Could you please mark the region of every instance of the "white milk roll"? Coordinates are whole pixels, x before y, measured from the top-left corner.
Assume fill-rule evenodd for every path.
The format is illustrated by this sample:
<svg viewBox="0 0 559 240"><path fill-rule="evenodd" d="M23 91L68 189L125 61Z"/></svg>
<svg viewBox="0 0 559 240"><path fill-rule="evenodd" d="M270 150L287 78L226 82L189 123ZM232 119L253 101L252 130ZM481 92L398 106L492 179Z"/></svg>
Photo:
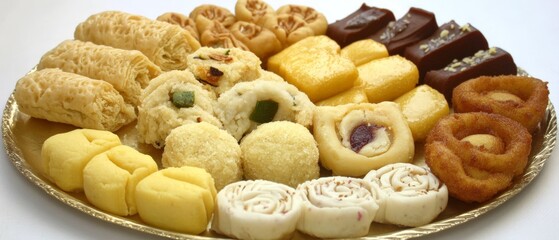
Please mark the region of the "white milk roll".
<svg viewBox="0 0 559 240"><path fill-rule="evenodd" d="M372 170L363 178L374 185L378 184L380 188L384 193L385 197L384 201L380 205L380 211L375 218L375 222L393 224L414 227L425 225L432 221L446 208L448 199L448 191L446 186L433 174L429 170L422 167L407 163L398 163L387 165L377 170Z"/></svg>
<svg viewBox="0 0 559 240"><path fill-rule="evenodd" d="M250 180L236 182L228 185L219 192L217 196L217 206L214 216L211 229L221 234L240 239L285 239L290 237L295 231L297 222L301 213L301 200L294 189L286 185L264 180Z"/></svg>

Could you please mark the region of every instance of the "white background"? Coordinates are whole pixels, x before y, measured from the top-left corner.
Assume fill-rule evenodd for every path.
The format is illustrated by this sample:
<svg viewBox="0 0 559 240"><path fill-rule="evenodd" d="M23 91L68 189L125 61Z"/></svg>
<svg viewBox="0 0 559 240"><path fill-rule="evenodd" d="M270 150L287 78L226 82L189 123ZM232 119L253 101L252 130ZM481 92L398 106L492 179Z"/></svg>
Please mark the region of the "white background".
<svg viewBox="0 0 559 240"><path fill-rule="evenodd" d="M482 31L491 46L498 46L510 52L517 63L532 75L548 82L552 101L557 108L559 101L559 70L557 45L559 41L559 18L556 12L559 7L559 1L520 1L514 0L502 1L488 0L446 1L437 0L403 1L390 0L386 1L366 1L368 5L391 9L398 19L412 6L420 7L435 13L439 25L454 19L460 24L468 22ZM187 14L196 6L209 1L168 0L164 1L114 1L110 0L84 1L59 0L53 1L28 0L0 1L0 82L1 86L0 101L2 107L14 88L16 81L37 64L41 56L63 40L72 38L75 26L92 14L106 10L119 10L155 18L164 12L173 11ZM26 179L15 169L7 158L5 151L0 151L0 239L151 239L156 237L101 221L69 207L48 195ZM435 239L548 239L557 238L557 222L559 218L559 194L556 183L559 183L559 154L556 149L538 177L518 195L496 209L472 221L430 236ZM312 6L325 14L330 22L344 17L358 8L363 1L297 1L300 4ZM235 1L217 1L212 1L233 11ZM296 1L284 1L268 0L274 8Z"/></svg>

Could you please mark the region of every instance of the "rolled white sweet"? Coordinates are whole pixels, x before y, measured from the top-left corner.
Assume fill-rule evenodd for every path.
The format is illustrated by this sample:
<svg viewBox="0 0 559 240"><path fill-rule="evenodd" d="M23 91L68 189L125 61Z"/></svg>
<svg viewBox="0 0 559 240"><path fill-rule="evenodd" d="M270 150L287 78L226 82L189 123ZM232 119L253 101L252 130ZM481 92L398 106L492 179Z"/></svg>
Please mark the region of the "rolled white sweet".
<svg viewBox="0 0 559 240"><path fill-rule="evenodd" d="M370 171L363 179L370 182L374 185L378 185L385 195L384 200L380 205L380 209L374 221L381 223L386 223L414 227L425 225L432 221L446 208L448 200L448 191L446 185L427 169L410 163L398 163L387 165L377 170Z"/></svg>
<svg viewBox="0 0 559 240"><path fill-rule="evenodd" d="M295 231L297 222L301 214L301 199L294 189L286 185L264 180L249 180L232 183L228 185L217 194L217 207L214 213L213 221L211 225L211 229L221 234L240 239L288 239Z"/></svg>
<svg viewBox="0 0 559 240"><path fill-rule="evenodd" d="M359 237L368 234L370 226L379 208L377 201L378 199L377 192L371 183L362 179L346 177L332 176L334 177L326 177L308 181L298 186L297 191L302 196L303 202L303 208L301 217L297 225L298 230L309 235L320 238L334 238Z"/></svg>

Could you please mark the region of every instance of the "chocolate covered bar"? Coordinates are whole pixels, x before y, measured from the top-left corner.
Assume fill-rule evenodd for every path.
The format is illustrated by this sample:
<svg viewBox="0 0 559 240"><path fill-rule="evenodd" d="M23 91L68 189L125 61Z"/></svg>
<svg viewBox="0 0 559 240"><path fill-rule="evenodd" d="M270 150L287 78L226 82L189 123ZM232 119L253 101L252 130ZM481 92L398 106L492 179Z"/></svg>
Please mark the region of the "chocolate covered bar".
<svg viewBox="0 0 559 240"><path fill-rule="evenodd" d="M388 25L371 36L373 40L383 43L387 48L390 55L398 54L402 55L406 47L428 37L434 33L438 28L435 16L432 12L426 11L422 9L412 7L404 16L396 21L392 21Z"/></svg>
<svg viewBox="0 0 559 240"><path fill-rule="evenodd" d="M478 51L488 49L488 42L480 31L469 24L460 26L454 20L444 24L432 35L428 38L420 41L406 48L403 56L417 65L420 73L420 83L426 72L443 68L454 59L461 59L474 54Z"/></svg>
<svg viewBox="0 0 559 240"><path fill-rule="evenodd" d="M481 76L487 76L508 75L517 73L517 68L512 57L508 52L496 47L492 47L487 50L481 50L477 52L472 56L466 57L461 60L455 60L442 69L427 72L424 79L425 83L442 93L450 104L451 102L452 92L455 87L467 80Z"/></svg>
<svg viewBox="0 0 559 240"><path fill-rule="evenodd" d="M370 7L363 3L359 9L342 19L330 24L327 29L326 35L337 42L342 47L344 47L355 41L364 39L386 26L390 21L395 21L395 17L391 11L383 8Z"/></svg>

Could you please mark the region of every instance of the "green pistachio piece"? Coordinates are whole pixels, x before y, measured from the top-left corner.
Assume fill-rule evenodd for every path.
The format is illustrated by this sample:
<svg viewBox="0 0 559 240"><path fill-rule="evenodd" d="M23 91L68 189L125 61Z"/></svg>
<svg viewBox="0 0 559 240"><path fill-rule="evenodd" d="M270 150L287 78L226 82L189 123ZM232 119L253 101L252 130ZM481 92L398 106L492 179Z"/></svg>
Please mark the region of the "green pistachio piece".
<svg viewBox="0 0 559 240"><path fill-rule="evenodd" d="M274 117L278 110L278 103L272 100L263 100L257 102L254 109L249 118L251 120L258 123L266 123L272 121Z"/></svg>
<svg viewBox="0 0 559 240"><path fill-rule="evenodd" d="M178 108L188 108L193 106L195 101L195 95L193 91L176 91L178 92L173 92L171 98L171 102Z"/></svg>

